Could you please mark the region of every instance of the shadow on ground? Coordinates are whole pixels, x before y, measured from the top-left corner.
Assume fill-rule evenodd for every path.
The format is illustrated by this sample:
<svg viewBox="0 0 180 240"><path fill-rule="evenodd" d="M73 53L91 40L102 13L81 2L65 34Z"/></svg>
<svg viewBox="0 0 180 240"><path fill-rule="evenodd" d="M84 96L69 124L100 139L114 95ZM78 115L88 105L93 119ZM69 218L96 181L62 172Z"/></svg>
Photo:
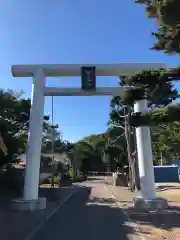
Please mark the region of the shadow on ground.
<svg viewBox="0 0 180 240"><path fill-rule="evenodd" d="M165 191L173 189L175 189L179 190L180 188L180 186L166 185L162 186L158 186L156 189L158 192Z"/></svg>
<svg viewBox="0 0 180 240"><path fill-rule="evenodd" d="M32 240L37 240L41 239L46 240L56 240L60 237L64 240L76 239L81 240L87 239L85 240L101 239L105 240L116 239L127 240L129 236L137 234L132 226L127 224L127 220L121 209L117 205L115 200L111 198L104 198L92 197L90 196L92 188L76 185L75 184L69 187L53 188L55 189L47 188L40 188L39 195L47 198L47 209L45 210L34 212L16 212L11 210L10 207L9 202L4 199L0 198L0 214L1 236L2 240L8 240L14 238L19 240L23 240L27 234L35 228L39 223L44 222L43 227L37 233ZM152 213L136 211L132 208L124 209L131 216L131 220L143 226L142 230L145 236L149 236L153 233L150 228L146 228L146 226L153 226L171 233L171 228L180 228L180 208L171 207L164 213ZM62 206L52 218L47 222L45 222L47 215L56 208L59 204L69 193L76 193L70 198L66 204Z"/></svg>
<svg viewBox="0 0 180 240"><path fill-rule="evenodd" d="M88 200L90 201L87 202L94 203L100 203L109 204L113 204L117 202L112 198L100 198L94 197Z"/></svg>
<svg viewBox="0 0 180 240"><path fill-rule="evenodd" d="M167 210L161 211L147 212L133 209L135 208L128 208L124 210L128 213L128 214L133 222L140 224L141 230L142 233L146 236L155 233L154 231L163 230L164 230L164 235L171 234L172 229L179 229L180 227L180 208L178 207L169 207ZM152 226L156 228L152 228L152 227ZM171 239L170 237L167 239Z"/></svg>
<svg viewBox="0 0 180 240"><path fill-rule="evenodd" d="M79 186L70 186L68 187L62 187L54 189L48 188L40 188L39 191L39 196L42 197L46 197L47 199L47 207L46 209L33 212L25 211L27 212L21 211L16 211L12 210L11 205L11 196L0 196L0 217L1 235L1 239L6 240L12 239L14 238L20 240L24 240L28 233L32 231L37 225L45 221L47 216L71 193L79 192L78 191L82 188Z"/></svg>
<svg viewBox="0 0 180 240"><path fill-rule="evenodd" d="M127 225L127 221L126 217L116 203L112 198L107 199L103 198L93 198L90 196L91 192L91 188L87 187L82 187L78 193L68 200L68 202L58 210L54 216L36 233L32 240L37 240L41 239L46 240L50 239L52 240L56 240L60 238L64 240L69 240L73 239L84 240L84 239L89 240L100 239L107 240L114 239L129 240L128 236L135 234L134 230L131 225Z"/></svg>
<svg viewBox="0 0 180 240"><path fill-rule="evenodd" d="M89 176L87 178L88 181L94 181L105 180L105 177L99 176L100 177L96 176L96 177L91 176L93 177Z"/></svg>

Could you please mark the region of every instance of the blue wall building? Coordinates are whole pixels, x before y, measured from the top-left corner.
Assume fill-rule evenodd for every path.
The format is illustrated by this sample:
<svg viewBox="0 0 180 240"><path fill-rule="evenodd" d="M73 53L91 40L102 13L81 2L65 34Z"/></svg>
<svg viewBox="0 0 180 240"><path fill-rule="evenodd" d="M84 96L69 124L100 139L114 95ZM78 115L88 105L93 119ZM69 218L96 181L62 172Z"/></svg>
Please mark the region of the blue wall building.
<svg viewBox="0 0 180 240"><path fill-rule="evenodd" d="M179 177L180 173L180 169L179 166L175 165L166 165L164 166L154 166L154 170L155 182L180 182L180 178Z"/></svg>

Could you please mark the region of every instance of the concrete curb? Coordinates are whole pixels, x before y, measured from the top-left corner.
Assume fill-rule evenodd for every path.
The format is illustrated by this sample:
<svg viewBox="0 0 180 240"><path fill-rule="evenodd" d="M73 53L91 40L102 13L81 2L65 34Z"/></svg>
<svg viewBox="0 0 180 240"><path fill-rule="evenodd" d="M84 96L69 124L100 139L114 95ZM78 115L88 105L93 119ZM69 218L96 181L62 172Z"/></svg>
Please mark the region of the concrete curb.
<svg viewBox="0 0 180 240"><path fill-rule="evenodd" d="M66 198L61 201L63 202L59 202L61 203L51 212L50 213L45 219L44 221L38 224L36 228L31 231L24 239L25 240L31 240L32 238L43 225L52 218L54 214L58 211L60 207L68 201L75 193L70 193Z"/></svg>
<svg viewBox="0 0 180 240"><path fill-rule="evenodd" d="M130 217L124 209L123 210L124 206L121 203L116 197L113 193L113 191L107 186L104 187L110 192L110 193L112 197L117 203L118 205L121 209L123 213L126 218L128 223L126 224L130 227L134 229L134 232L138 235L136 236L130 236L129 238L129 236L127 237L131 240L146 240L141 234L140 229L138 224L133 222Z"/></svg>

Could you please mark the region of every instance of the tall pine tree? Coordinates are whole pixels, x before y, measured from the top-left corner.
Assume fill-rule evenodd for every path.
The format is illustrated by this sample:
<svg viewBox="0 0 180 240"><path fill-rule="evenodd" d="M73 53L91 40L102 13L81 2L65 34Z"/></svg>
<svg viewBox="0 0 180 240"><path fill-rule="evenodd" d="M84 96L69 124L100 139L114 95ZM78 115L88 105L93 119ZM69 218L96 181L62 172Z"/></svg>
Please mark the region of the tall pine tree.
<svg viewBox="0 0 180 240"><path fill-rule="evenodd" d="M179 54L180 52L180 13L179 15L180 9L180 1L178 0L136 0L135 2L137 3L144 4L146 8L147 14L149 18L155 18L155 19L158 24L158 28L157 32L153 32L152 35L155 36L155 37L157 41L151 49L163 51L166 53L173 54Z"/></svg>

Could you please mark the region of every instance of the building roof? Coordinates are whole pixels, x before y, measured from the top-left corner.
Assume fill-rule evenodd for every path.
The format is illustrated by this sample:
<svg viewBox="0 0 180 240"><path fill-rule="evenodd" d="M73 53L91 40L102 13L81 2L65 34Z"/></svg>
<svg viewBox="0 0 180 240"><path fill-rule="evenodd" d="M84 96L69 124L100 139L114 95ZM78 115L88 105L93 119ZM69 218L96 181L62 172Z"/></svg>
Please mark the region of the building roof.
<svg viewBox="0 0 180 240"><path fill-rule="evenodd" d="M43 153L42 156L46 157L50 157L54 156L54 160L57 162L60 162L65 164L69 164L70 162L70 160L65 153L59 154L61 153L53 153L55 154L49 153Z"/></svg>
<svg viewBox="0 0 180 240"><path fill-rule="evenodd" d="M70 160L65 153L60 153L62 154L58 153L53 153L55 154L49 153L42 153L42 156L47 157L48 157L52 158L52 154L53 155L56 162L60 162L65 164L69 164L70 162ZM24 153L25 154L21 154L17 156L17 159L21 159L21 160L25 165L26 163L26 154Z"/></svg>

